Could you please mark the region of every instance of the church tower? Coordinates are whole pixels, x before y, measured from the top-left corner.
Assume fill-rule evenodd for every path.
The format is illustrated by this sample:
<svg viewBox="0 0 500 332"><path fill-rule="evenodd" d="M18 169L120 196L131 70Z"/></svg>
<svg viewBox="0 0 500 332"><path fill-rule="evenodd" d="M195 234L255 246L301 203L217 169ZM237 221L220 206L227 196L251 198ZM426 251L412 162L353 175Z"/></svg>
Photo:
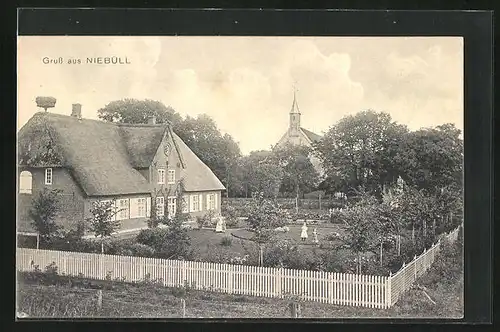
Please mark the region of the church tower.
<svg viewBox="0 0 500 332"><path fill-rule="evenodd" d="M289 128L290 136L299 136L300 130L300 119L301 115L296 99L296 93L294 90L294 96L292 105L291 110L289 115L290 117L290 121Z"/></svg>

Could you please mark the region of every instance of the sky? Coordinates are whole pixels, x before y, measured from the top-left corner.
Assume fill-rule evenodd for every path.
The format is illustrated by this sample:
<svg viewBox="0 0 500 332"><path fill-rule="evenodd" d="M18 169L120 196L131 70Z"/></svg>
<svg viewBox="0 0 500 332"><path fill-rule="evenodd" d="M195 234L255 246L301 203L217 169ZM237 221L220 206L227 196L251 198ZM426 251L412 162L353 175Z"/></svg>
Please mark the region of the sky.
<svg viewBox="0 0 500 332"><path fill-rule="evenodd" d="M234 136L244 154L254 150L267 149L278 141L288 128L288 114L292 104L294 89L302 116L301 123L304 128L321 135L344 116L370 109L389 113L394 121L407 125L411 130L451 123L463 131L463 41L461 37L208 37L184 36L180 37L88 36L19 36L18 44L18 130L39 110L35 102L36 96L51 96L57 99L56 106L48 112L70 115L72 103L82 103L82 117L97 119L97 110L114 100L130 98L159 100L182 115L196 116L205 113L213 118L222 132ZM130 64L86 64L87 58L116 56ZM57 59L62 57L63 63L44 63L44 58ZM80 59L82 64L67 64L70 59Z"/></svg>

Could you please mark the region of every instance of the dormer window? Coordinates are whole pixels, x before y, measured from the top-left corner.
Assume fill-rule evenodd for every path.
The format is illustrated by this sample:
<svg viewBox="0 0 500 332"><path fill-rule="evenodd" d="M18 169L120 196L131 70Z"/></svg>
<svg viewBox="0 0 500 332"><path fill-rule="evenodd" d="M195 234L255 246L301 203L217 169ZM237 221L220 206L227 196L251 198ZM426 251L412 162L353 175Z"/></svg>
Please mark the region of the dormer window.
<svg viewBox="0 0 500 332"><path fill-rule="evenodd" d="M165 184L165 170L163 169L158 169L158 184Z"/></svg>
<svg viewBox="0 0 500 332"><path fill-rule="evenodd" d="M45 184L48 185L52 185L53 176L52 169L53 168L49 168L45 169Z"/></svg>

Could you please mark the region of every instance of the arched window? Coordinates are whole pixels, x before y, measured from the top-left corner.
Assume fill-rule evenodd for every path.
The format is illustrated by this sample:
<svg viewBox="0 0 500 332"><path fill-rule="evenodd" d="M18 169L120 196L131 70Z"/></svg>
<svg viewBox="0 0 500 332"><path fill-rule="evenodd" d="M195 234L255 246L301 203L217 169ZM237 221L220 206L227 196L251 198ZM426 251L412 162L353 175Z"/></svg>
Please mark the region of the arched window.
<svg viewBox="0 0 500 332"><path fill-rule="evenodd" d="M19 187L20 193L32 194L32 174L28 171L22 171L20 175L20 182Z"/></svg>

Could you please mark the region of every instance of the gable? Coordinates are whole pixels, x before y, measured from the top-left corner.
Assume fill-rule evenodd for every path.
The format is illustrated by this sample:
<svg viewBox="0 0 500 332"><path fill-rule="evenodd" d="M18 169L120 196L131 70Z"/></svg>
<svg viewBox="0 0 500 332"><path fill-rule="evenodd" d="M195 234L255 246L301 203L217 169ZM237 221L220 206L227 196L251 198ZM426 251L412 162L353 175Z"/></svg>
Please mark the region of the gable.
<svg viewBox="0 0 500 332"><path fill-rule="evenodd" d="M170 145L171 156L172 160L179 164L181 173L180 175L183 180L185 190L189 192L200 191L217 191L226 189L222 183L207 165L201 161L197 155L191 150L175 132L169 131L167 135L165 135L165 142ZM159 149L158 153L164 153ZM184 169L182 166L183 163Z"/></svg>

